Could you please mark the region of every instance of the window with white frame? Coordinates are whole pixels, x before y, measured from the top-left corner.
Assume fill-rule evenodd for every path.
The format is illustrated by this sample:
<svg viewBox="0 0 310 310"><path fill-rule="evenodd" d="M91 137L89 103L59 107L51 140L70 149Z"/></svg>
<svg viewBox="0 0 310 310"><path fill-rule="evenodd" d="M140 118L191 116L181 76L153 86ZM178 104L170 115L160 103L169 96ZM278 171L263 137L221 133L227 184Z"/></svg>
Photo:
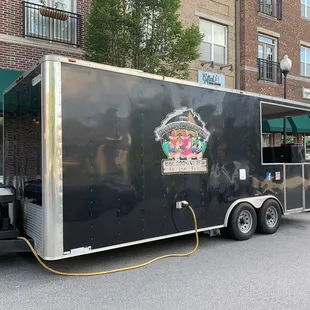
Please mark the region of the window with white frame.
<svg viewBox="0 0 310 310"><path fill-rule="evenodd" d="M302 46L301 45L300 52L300 71L302 76L305 76L310 77L310 48Z"/></svg>
<svg viewBox="0 0 310 310"><path fill-rule="evenodd" d="M258 34L258 59L259 79L278 83L280 82L279 77L279 65L277 62L277 39L263 34Z"/></svg>
<svg viewBox="0 0 310 310"><path fill-rule="evenodd" d="M301 0L301 16L305 18L310 19L310 0Z"/></svg>
<svg viewBox="0 0 310 310"><path fill-rule="evenodd" d="M68 43L77 41L76 40L77 18L70 13L75 13L77 8L77 0L31 0L31 2L27 2L26 6L25 15L25 31L27 36L31 36L52 41L56 41ZM45 7L49 7L64 11L69 13L67 19L63 20L56 19L42 14L42 9Z"/></svg>
<svg viewBox="0 0 310 310"><path fill-rule="evenodd" d="M258 37L258 58L265 59L267 60L276 62L277 60L277 41L275 38L271 37L261 34L259 34Z"/></svg>
<svg viewBox="0 0 310 310"><path fill-rule="evenodd" d="M203 38L200 47L200 59L207 61L214 61L215 63L226 64L227 62L227 26L212 22L200 19L200 30L203 34Z"/></svg>
<svg viewBox="0 0 310 310"><path fill-rule="evenodd" d="M70 12L75 12L76 8L77 0L32 0L29 2L47 6L45 7L50 7Z"/></svg>

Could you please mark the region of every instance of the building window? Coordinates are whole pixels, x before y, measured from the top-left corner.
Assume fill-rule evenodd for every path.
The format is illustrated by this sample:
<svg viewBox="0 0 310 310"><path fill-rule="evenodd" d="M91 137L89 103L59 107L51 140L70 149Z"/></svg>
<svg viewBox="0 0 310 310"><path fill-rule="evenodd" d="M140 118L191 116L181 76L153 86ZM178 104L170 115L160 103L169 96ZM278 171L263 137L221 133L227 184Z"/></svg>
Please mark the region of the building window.
<svg viewBox="0 0 310 310"><path fill-rule="evenodd" d="M227 64L227 27L222 25L204 20L200 20L200 30L204 36L203 37L200 47L200 59L207 61L213 61L220 64Z"/></svg>
<svg viewBox="0 0 310 310"><path fill-rule="evenodd" d="M274 17L278 19L282 19L282 0L259 0L259 12L263 13L270 16Z"/></svg>
<svg viewBox="0 0 310 310"><path fill-rule="evenodd" d="M262 80L278 83L281 83L281 75L280 66L277 60L277 39L267 36L259 34L258 39L258 63L259 79Z"/></svg>
<svg viewBox="0 0 310 310"><path fill-rule="evenodd" d="M305 18L310 19L310 0L301 0L301 16Z"/></svg>
<svg viewBox="0 0 310 310"><path fill-rule="evenodd" d="M80 46L81 16L75 13L77 5L77 0L31 0L31 2L23 2L24 36L27 37L32 37L50 41ZM57 9L57 11L52 11L52 8Z"/></svg>
<svg viewBox="0 0 310 310"><path fill-rule="evenodd" d="M300 50L300 71L302 76L310 77L310 48L304 47L302 46Z"/></svg>

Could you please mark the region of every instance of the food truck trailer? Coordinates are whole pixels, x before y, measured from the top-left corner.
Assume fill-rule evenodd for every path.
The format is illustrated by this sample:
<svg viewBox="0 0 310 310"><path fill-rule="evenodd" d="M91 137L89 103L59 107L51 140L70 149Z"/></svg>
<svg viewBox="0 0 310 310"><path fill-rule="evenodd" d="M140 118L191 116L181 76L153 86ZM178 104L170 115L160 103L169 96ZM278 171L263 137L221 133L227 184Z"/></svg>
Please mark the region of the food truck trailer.
<svg viewBox="0 0 310 310"><path fill-rule="evenodd" d="M270 235L278 230L282 216L310 210L310 166L305 157L305 145L286 144L264 147L262 141L262 126L267 122L310 113L310 106L304 103L186 81L54 55L47 55L15 81L4 93L4 164L4 180L0 190L0 251L25 251L27 246L18 236L26 236L32 243L39 256L46 260L55 260L194 233L192 214L184 207L188 203L195 211L199 231L211 231L226 228L235 240L247 240L257 231Z"/></svg>

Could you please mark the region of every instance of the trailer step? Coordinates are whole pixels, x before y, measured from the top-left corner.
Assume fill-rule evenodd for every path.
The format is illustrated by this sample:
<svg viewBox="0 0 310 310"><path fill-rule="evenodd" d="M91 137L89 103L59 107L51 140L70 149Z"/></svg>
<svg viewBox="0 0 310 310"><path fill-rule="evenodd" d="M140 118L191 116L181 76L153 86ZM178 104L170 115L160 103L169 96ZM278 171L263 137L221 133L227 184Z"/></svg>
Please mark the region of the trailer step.
<svg viewBox="0 0 310 310"><path fill-rule="evenodd" d="M25 241L16 239L9 239L7 240L0 240L0 254L15 253L25 252L29 252L31 251L27 244L26 245ZM32 245L33 247L34 245L34 240L31 238L27 238Z"/></svg>

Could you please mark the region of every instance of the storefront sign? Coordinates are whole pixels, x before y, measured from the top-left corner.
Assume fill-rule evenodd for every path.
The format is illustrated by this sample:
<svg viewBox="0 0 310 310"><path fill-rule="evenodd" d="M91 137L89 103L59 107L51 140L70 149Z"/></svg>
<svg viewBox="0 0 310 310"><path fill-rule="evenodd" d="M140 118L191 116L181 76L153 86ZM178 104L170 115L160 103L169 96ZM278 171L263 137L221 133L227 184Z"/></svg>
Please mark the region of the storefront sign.
<svg viewBox="0 0 310 310"><path fill-rule="evenodd" d="M218 74L210 72L198 71L198 83L202 84L206 84L210 85L219 86L225 87L225 75L221 74Z"/></svg>
<svg viewBox="0 0 310 310"><path fill-rule="evenodd" d="M310 89L308 88L303 88L303 98L306 99L310 99Z"/></svg>

